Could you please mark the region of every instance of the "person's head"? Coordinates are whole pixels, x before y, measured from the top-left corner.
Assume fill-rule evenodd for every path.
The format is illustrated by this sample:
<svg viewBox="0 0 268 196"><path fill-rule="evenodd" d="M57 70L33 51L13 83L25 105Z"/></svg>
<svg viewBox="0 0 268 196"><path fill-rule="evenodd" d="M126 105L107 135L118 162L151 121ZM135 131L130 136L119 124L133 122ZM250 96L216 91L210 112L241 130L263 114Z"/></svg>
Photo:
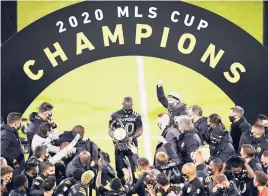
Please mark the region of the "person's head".
<svg viewBox="0 0 268 196"><path fill-rule="evenodd" d="M178 129L181 133L185 133L186 132L194 129L194 125L189 116L183 115L181 116L175 117L175 123Z"/></svg>
<svg viewBox="0 0 268 196"><path fill-rule="evenodd" d="M243 161L241 157L237 156L233 155L235 156L231 156L227 161L228 164L230 168L231 173L235 176L239 176L243 171Z"/></svg>
<svg viewBox="0 0 268 196"><path fill-rule="evenodd" d="M21 119L22 115L20 113L12 112L13 113L9 113L7 117L7 124L11 127L16 128L14 129L19 130L21 127Z"/></svg>
<svg viewBox="0 0 268 196"><path fill-rule="evenodd" d="M38 109L38 113L41 118L45 121L47 121L52 115L53 106L49 103L45 102L41 104Z"/></svg>
<svg viewBox="0 0 268 196"><path fill-rule="evenodd" d="M196 165L193 163L187 163L183 165L182 169L182 173L187 179L187 180L191 181L192 180L196 177Z"/></svg>
<svg viewBox="0 0 268 196"><path fill-rule="evenodd" d="M83 139L85 130L83 126L79 125L76 125L72 130L73 132L80 135L80 140L82 140Z"/></svg>
<svg viewBox="0 0 268 196"><path fill-rule="evenodd" d="M268 177L264 172L260 171L256 171L255 174L254 180L253 183L255 187L265 187L267 185L268 181Z"/></svg>
<svg viewBox="0 0 268 196"><path fill-rule="evenodd" d="M208 163L210 156L210 150L209 148L204 146L201 146L195 151L194 155L195 153L195 157L194 158L196 163L200 164L203 163Z"/></svg>
<svg viewBox="0 0 268 196"><path fill-rule="evenodd" d="M36 162L27 162L25 168L25 172L30 176L33 178L35 178L39 172L39 170L38 163Z"/></svg>
<svg viewBox="0 0 268 196"><path fill-rule="evenodd" d="M47 162L42 163L41 167L41 171L44 175L44 176L48 177L49 176L54 177L55 175L55 166L51 163L49 161L45 161Z"/></svg>
<svg viewBox="0 0 268 196"><path fill-rule="evenodd" d="M137 167L139 171L144 171L148 169L150 165L149 162L150 161L146 158L139 158L137 161Z"/></svg>
<svg viewBox="0 0 268 196"><path fill-rule="evenodd" d="M253 124L260 124L264 126L264 127L268 127L268 117L266 115L262 114L258 114L255 119Z"/></svg>
<svg viewBox="0 0 268 196"><path fill-rule="evenodd" d="M51 130L51 124L50 124L47 122L40 124L39 129L38 127L37 135L38 135L43 138L47 138L49 133Z"/></svg>
<svg viewBox="0 0 268 196"><path fill-rule="evenodd" d="M169 186L170 185L169 178L165 175L167 174L161 173L157 175L156 178L157 183L160 188L165 189L165 187Z"/></svg>
<svg viewBox="0 0 268 196"><path fill-rule="evenodd" d="M207 119L207 123L210 129L212 129L216 127L219 127L223 129L224 131L225 127L224 124L222 122L221 117L217 114L214 113L210 115Z"/></svg>
<svg viewBox="0 0 268 196"><path fill-rule="evenodd" d="M263 137L265 133L265 129L263 125L259 124L254 124L251 128L251 132L252 136L258 139L259 138Z"/></svg>
<svg viewBox="0 0 268 196"><path fill-rule="evenodd" d="M2 167L1 168L1 179L3 179L5 183L6 184L10 183L12 180L13 173L13 169L9 166L4 166Z"/></svg>
<svg viewBox="0 0 268 196"><path fill-rule="evenodd" d="M234 123L235 122L236 122L241 119L244 115L244 110L243 108L239 106L234 106L236 107L231 108L229 118L230 122Z"/></svg>
<svg viewBox="0 0 268 196"><path fill-rule="evenodd" d="M255 154L255 149L252 145L248 144L243 144L241 148L241 149L240 153L243 160L250 159L254 158Z"/></svg>
<svg viewBox="0 0 268 196"><path fill-rule="evenodd" d="M219 158L215 158L211 160L209 165L209 169L212 175L221 173L221 172L223 168L223 163Z"/></svg>
<svg viewBox="0 0 268 196"><path fill-rule="evenodd" d="M110 186L112 190L117 191L121 188L122 184L121 185L121 180L118 178L113 178L110 183Z"/></svg>
<svg viewBox="0 0 268 196"><path fill-rule="evenodd" d="M160 129L163 130L169 125L170 121L169 115L167 114L161 113L163 114L159 114L157 117L157 124Z"/></svg>
<svg viewBox="0 0 268 196"><path fill-rule="evenodd" d="M1 167L6 166L8 165L6 159L4 157L0 157L0 163Z"/></svg>
<svg viewBox="0 0 268 196"><path fill-rule="evenodd" d="M227 137L228 133L228 132L219 127L216 127L212 129L210 135L210 141L212 145L216 145L220 144L223 140L223 139Z"/></svg>
<svg viewBox="0 0 268 196"><path fill-rule="evenodd" d="M172 92L168 94L167 97L168 103L170 106L174 106L178 104L179 102L180 104L180 100L181 101L177 92Z"/></svg>
<svg viewBox="0 0 268 196"><path fill-rule="evenodd" d="M76 181L81 181L81 178L84 172L84 170L80 168L79 168L75 170L74 170L72 174L72 176L75 180Z"/></svg>
<svg viewBox="0 0 268 196"><path fill-rule="evenodd" d="M190 107L188 111L188 114L192 121L195 122L202 117L203 113L203 111L201 107L197 105L194 105Z"/></svg>
<svg viewBox="0 0 268 196"><path fill-rule="evenodd" d="M80 161L83 166L85 166L85 165L90 163L91 157L90 153L87 151L82 151L81 153L80 151L79 157Z"/></svg>
<svg viewBox="0 0 268 196"><path fill-rule="evenodd" d="M264 151L261 157L261 162L262 166L266 168L267 166L268 168L268 151Z"/></svg>
<svg viewBox="0 0 268 196"><path fill-rule="evenodd" d="M214 182L214 186L215 186L220 189L224 189L229 187L229 182L227 178L224 174L219 174L215 177Z"/></svg>
<svg viewBox="0 0 268 196"><path fill-rule="evenodd" d="M169 158L167 154L168 153L162 152L158 152L156 155L155 159L157 164L164 164L168 162Z"/></svg>
<svg viewBox="0 0 268 196"><path fill-rule="evenodd" d="M28 180L24 175L20 174L21 175L16 175L13 181L13 184L14 188L21 190L27 191L26 190L28 187Z"/></svg>
<svg viewBox="0 0 268 196"><path fill-rule="evenodd" d="M85 187L89 185L94 179L95 175L93 171L89 170L85 172L84 172L81 177L81 182L84 186Z"/></svg>
<svg viewBox="0 0 268 196"><path fill-rule="evenodd" d="M36 157L38 159L42 162L47 161L49 157L49 152L48 154L47 147L45 146L37 146L34 151L34 154Z"/></svg>
<svg viewBox="0 0 268 196"><path fill-rule="evenodd" d="M52 195L53 191L54 192L56 188L56 179L52 177L49 177L45 179L43 185L44 190Z"/></svg>
<svg viewBox="0 0 268 196"><path fill-rule="evenodd" d="M127 111L130 111L132 109L133 103L133 99L130 97L126 97L123 99L122 106L123 104L123 109Z"/></svg>

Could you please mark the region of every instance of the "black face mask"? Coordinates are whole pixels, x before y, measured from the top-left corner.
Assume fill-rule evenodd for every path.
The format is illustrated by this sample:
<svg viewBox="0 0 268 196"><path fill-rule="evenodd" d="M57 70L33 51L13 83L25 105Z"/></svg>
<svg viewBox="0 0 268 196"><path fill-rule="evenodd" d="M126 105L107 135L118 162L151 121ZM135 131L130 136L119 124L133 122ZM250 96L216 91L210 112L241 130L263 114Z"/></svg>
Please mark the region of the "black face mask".
<svg viewBox="0 0 268 196"><path fill-rule="evenodd" d="M56 179L56 178L55 174L49 174L48 177L52 177L52 178Z"/></svg>
<svg viewBox="0 0 268 196"><path fill-rule="evenodd" d="M210 168L208 168L207 172L208 176L211 176L213 173L212 169Z"/></svg>
<svg viewBox="0 0 268 196"><path fill-rule="evenodd" d="M229 116L230 123L231 121L233 123L235 119L235 116Z"/></svg>
<svg viewBox="0 0 268 196"><path fill-rule="evenodd" d="M33 173L32 171L32 178L36 178L38 174L35 170Z"/></svg>
<svg viewBox="0 0 268 196"><path fill-rule="evenodd" d="M122 108L124 109L126 113L131 113L133 111L132 108Z"/></svg>
<svg viewBox="0 0 268 196"><path fill-rule="evenodd" d="M49 156L45 156L44 161L44 162L48 160L49 158Z"/></svg>
<svg viewBox="0 0 268 196"><path fill-rule="evenodd" d="M16 129L17 131L21 129L21 122L18 128L17 126Z"/></svg>

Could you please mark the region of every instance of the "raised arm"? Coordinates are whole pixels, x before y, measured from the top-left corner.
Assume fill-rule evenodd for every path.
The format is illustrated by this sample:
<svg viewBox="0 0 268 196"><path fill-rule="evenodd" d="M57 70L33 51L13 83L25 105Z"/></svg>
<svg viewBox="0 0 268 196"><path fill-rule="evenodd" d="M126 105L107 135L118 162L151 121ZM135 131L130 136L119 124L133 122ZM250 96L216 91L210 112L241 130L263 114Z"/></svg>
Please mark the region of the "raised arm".
<svg viewBox="0 0 268 196"><path fill-rule="evenodd" d="M157 96L160 103L166 108L168 108L168 101L164 93L163 87L162 84L163 81L161 80L159 80L157 84Z"/></svg>
<svg viewBox="0 0 268 196"><path fill-rule="evenodd" d="M102 161L103 160L99 159L98 164L98 170L99 168L98 174L96 180L96 187L97 189L102 186L101 181L102 170L103 164L102 166Z"/></svg>

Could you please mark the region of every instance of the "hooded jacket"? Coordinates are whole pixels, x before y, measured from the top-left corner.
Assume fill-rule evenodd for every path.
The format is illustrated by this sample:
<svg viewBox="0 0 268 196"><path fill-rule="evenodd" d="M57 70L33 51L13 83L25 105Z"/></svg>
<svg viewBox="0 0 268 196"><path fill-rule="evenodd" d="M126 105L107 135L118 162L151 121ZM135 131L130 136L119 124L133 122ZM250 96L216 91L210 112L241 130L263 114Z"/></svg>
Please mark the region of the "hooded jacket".
<svg viewBox="0 0 268 196"><path fill-rule="evenodd" d="M8 165L13 165L13 164L14 159L16 159L20 165L21 169L22 167L23 169L25 164L24 155L22 151L20 138L16 129L5 124L1 124L1 156L5 158L7 161Z"/></svg>
<svg viewBox="0 0 268 196"><path fill-rule="evenodd" d="M164 93L163 87L158 87L157 85L157 96L159 101L164 107L168 109L168 111L170 119L170 124L173 125L175 116L188 115L187 110L187 106L181 102L180 102L174 106L168 103L168 101Z"/></svg>
<svg viewBox="0 0 268 196"><path fill-rule="evenodd" d="M29 117L30 123L26 131L27 132L27 136L31 138L33 138L34 134L35 135L39 128L40 124L45 123L45 121L38 116L38 113L34 112L32 113L31 113Z"/></svg>
<svg viewBox="0 0 268 196"><path fill-rule="evenodd" d="M90 170L91 169L91 165L90 167L89 163L84 166L81 163L79 155L80 154L76 155L76 157L74 157L74 158L67 166L66 171L66 175L67 177L71 177L72 173L77 169L82 169L86 171Z"/></svg>

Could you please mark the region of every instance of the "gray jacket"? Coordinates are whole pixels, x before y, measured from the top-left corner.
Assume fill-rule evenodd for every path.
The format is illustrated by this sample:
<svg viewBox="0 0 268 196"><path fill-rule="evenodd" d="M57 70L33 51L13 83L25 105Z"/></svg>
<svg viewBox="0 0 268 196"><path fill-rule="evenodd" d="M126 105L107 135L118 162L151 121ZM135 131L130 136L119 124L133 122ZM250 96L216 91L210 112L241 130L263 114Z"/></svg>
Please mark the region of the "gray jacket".
<svg viewBox="0 0 268 196"><path fill-rule="evenodd" d="M91 170L92 169L90 165L90 163L89 163L84 166L81 164L80 160L79 155L76 155L72 161L67 165L66 171L66 175L67 177L71 177L73 172L77 169L83 169L85 171Z"/></svg>

